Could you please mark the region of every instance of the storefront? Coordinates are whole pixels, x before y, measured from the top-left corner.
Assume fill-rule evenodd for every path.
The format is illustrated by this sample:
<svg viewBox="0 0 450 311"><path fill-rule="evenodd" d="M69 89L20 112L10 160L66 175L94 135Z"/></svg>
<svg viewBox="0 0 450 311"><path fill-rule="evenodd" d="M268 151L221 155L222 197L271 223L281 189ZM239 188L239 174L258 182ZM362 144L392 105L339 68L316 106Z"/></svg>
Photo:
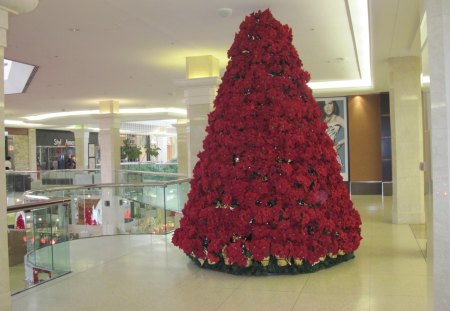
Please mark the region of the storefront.
<svg viewBox="0 0 450 311"><path fill-rule="evenodd" d="M74 133L69 131L43 130L36 130L36 143L37 165L42 170L66 169L76 168L75 150L75 140Z"/></svg>

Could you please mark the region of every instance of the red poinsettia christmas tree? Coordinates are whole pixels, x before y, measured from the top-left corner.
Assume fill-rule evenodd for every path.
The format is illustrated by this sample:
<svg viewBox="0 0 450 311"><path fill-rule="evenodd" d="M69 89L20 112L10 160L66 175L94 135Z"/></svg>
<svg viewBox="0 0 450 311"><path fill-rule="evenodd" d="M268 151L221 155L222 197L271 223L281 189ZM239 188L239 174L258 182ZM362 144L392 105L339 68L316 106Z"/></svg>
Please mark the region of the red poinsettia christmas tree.
<svg viewBox="0 0 450 311"><path fill-rule="evenodd" d="M360 230L361 220L350 199L348 191L342 179L332 142L326 132L326 125L321 119L321 113L308 86L309 74L302 69L302 63L292 43L291 29L274 19L270 11L252 13L243 21L228 54L229 62L214 103L214 109L209 115L207 133L198 162L194 169L188 201L183 210L184 215L173 237L173 242L202 267L237 273L299 273L315 271L352 258L361 240Z"/></svg>
<svg viewBox="0 0 450 311"><path fill-rule="evenodd" d="M18 229L25 229L25 224L24 219L21 213L17 218L16 221L15 228Z"/></svg>

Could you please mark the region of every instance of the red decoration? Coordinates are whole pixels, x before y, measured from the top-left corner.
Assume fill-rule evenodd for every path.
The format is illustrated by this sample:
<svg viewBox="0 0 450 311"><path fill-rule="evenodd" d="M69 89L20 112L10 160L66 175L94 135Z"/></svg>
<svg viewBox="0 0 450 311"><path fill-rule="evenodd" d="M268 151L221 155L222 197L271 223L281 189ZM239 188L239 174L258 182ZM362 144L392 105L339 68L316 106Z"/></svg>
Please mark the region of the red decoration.
<svg viewBox="0 0 450 311"><path fill-rule="evenodd" d="M22 214L20 214L17 218L15 228L18 229L25 229L25 224Z"/></svg>
<svg viewBox="0 0 450 311"><path fill-rule="evenodd" d="M342 179L332 142L326 132L326 125L321 119L321 113L310 89L306 84L311 77L302 68L302 63L292 43L291 29L274 19L270 11L266 10L246 17L228 53L229 62L208 120L207 135L203 143L204 150L198 154L199 160L194 169L188 200L183 210L184 215L173 237L173 243L202 265L206 259L210 267L218 263L246 268L255 262L264 268L271 257L274 262L282 258L278 265L283 266L288 262L298 265L306 264L314 265L328 258L331 262L341 255L352 253L360 244L360 216L353 206L346 186Z"/></svg>
<svg viewBox="0 0 450 311"><path fill-rule="evenodd" d="M94 225L96 224L95 220L92 219L92 212L91 208L87 207L85 207L85 220L84 218L85 224L90 225Z"/></svg>

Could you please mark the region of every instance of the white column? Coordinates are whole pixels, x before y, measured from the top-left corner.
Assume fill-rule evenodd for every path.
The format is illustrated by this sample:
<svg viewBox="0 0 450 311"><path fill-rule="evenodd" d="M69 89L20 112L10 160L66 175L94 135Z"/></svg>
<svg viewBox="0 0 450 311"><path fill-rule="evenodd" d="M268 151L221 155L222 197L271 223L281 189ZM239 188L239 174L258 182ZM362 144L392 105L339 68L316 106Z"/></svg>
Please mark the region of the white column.
<svg viewBox="0 0 450 311"><path fill-rule="evenodd" d="M177 152L178 172L179 174L188 175L188 156L187 133L187 129L189 125L186 119L183 123L174 124L173 126L176 128L177 132Z"/></svg>
<svg viewBox="0 0 450 311"><path fill-rule="evenodd" d="M213 103L220 80L218 77L210 77L208 78L201 78L181 80L177 81L177 85L184 87L184 97L187 108L187 113L189 121L189 125L187 131L188 155L188 176L192 176L192 171L198 160L197 154L203 150L203 141L206 134L207 119L208 113L213 109Z"/></svg>
<svg viewBox="0 0 450 311"><path fill-rule="evenodd" d="M428 230L428 242L427 263L429 268L430 302L430 310L441 311L450 310L450 174L450 52L450 2L446 0L427 0L426 4L428 36L427 35L429 56L431 116L431 143L433 204L431 213L432 221Z"/></svg>
<svg viewBox="0 0 450 311"><path fill-rule="evenodd" d="M98 116L99 124L99 141L100 153L101 175L101 179L102 183L111 183L115 182L115 171L120 168L120 119L117 114L119 107L118 102L114 101L100 101L100 110L101 114Z"/></svg>
<svg viewBox="0 0 450 311"><path fill-rule="evenodd" d="M207 117L209 113L212 109L218 86L220 82L219 73L219 63L218 59L211 55L202 55L198 56L186 57L186 79L174 81L177 86L184 88L184 99L187 106L187 112L189 123L187 131L188 159L188 176L192 176L192 171L198 160L197 154L203 150L203 140L206 135Z"/></svg>
<svg viewBox="0 0 450 311"><path fill-rule="evenodd" d="M99 143L100 151L101 183L113 183L116 181L115 174L120 168L120 119L117 114L119 105L116 101L102 101L100 104L100 110L101 114L98 116L99 122ZM119 200L115 195L114 188L109 188L103 187L102 192L102 198L103 204L102 213L102 226L103 234L108 235L119 233L124 225L123 217L120 212Z"/></svg>
<svg viewBox="0 0 450 311"><path fill-rule="evenodd" d="M6 207L7 203L6 194L6 179L4 163L5 163L5 156L3 150L5 150L4 107L4 72L3 67L0 70L0 153L0 186L0 200L1 204L0 213L0 310L5 311L11 310L11 293L9 279L9 260L8 255L7 222ZM7 45L8 12L18 14L31 11L38 5L38 0L0 0L0 63L3 64L4 60L4 50Z"/></svg>
<svg viewBox="0 0 450 311"><path fill-rule="evenodd" d="M403 57L389 59L390 71L390 101L391 117L392 151L393 195L392 218L393 223L401 223L418 224L425 222L423 173L420 169L420 164L423 160L423 135L421 89L420 81L421 63L419 57Z"/></svg>
<svg viewBox="0 0 450 311"><path fill-rule="evenodd" d="M156 146L160 148L159 153L157 158L157 162L161 162L163 163L167 162L167 148L168 140L167 136L156 136Z"/></svg>
<svg viewBox="0 0 450 311"><path fill-rule="evenodd" d="M178 149L176 137L170 136L172 137L168 137L168 145L171 146L171 159L177 159L178 157Z"/></svg>
<svg viewBox="0 0 450 311"><path fill-rule="evenodd" d="M81 128L73 130L75 139L76 161L76 168L79 169L87 169L88 163L88 149L89 135L89 131L82 126Z"/></svg>

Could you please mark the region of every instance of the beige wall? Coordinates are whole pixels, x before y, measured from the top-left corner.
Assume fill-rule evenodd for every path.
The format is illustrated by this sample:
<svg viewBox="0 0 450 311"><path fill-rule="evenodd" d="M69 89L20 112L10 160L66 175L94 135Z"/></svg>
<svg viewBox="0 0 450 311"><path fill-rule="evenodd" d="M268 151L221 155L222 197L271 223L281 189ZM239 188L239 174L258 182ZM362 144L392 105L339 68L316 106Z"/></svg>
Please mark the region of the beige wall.
<svg viewBox="0 0 450 311"><path fill-rule="evenodd" d="M13 161L13 166L14 170L18 171L23 170L29 170L29 154L30 156L29 147L29 143L28 130L26 129L10 128L6 128L6 131L8 131L8 136L12 137L13 145L13 151L9 153L12 155Z"/></svg>
<svg viewBox="0 0 450 311"><path fill-rule="evenodd" d="M380 129L380 99L378 94L373 95L353 96L348 97L349 142L350 181L381 181L382 177L381 162Z"/></svg>

